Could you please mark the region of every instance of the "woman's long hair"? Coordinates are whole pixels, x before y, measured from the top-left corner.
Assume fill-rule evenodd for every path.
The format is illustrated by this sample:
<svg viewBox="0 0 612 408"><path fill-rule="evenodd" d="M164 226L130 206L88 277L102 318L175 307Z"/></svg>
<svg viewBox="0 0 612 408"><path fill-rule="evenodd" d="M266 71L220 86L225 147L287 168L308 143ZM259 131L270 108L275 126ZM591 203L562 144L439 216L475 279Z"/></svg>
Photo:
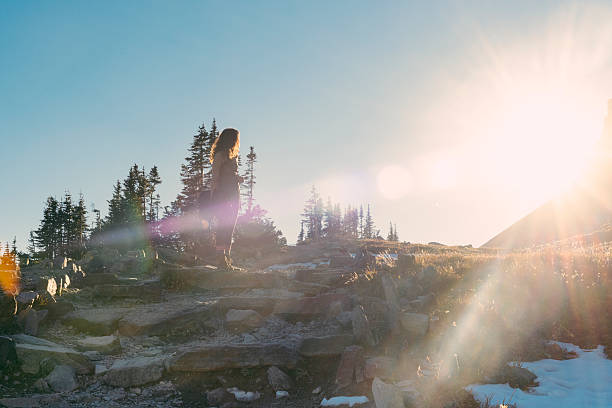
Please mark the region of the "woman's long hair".
<svg viewBox="0 0 612 408"><path fill-rule="evenodd" d="M229 159L233 159L237 157L239 152L240 142L240 134L238 130L233 128L225 128L221 133L216 139L213 144L211 150L210 161L212 164L214 160L217 153L226 153Z"/></svg>

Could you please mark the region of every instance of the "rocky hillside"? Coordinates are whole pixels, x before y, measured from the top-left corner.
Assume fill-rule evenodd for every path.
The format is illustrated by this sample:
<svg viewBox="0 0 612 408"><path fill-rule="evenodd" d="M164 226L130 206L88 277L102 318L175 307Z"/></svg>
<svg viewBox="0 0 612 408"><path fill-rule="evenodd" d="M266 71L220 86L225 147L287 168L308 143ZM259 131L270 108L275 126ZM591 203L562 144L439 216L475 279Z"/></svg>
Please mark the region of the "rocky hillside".
<svg viewBox="0 0 612 408"><path fill-rule="evenodd" d="M122 406L145 407L187 406L200 407L303 407L334 406L389 407L480 407L464 387L476 381L507 382L519 388L534 385L533 375L524 369L505 365L511 359L567 358L564 352L546 343L553 335L563 339L554 310L556 292L532 298L514 283L522 282L534 289L535 283L523 278L537 257L525 259L518 270L516 259L502 259L492 251L436 245L415 245L349 241L289 247L286 252L251 260L248 271L225 273L187 256L163 250L120 253L110 250L90 251L80 262L62 258L21 269L19 293L2 295L0 351L0 406L14 407L37 406L93 407ZM528 318L517 309L516 301L520 293L532 311ZM608 279L610 264L600 265L596 275ZM565 322L565 330L573 330L572 322ZM557 288L551 281L541 287ZM494 272L504 269L504 279ZM600 341L585 335L584 341Z"/></svg>

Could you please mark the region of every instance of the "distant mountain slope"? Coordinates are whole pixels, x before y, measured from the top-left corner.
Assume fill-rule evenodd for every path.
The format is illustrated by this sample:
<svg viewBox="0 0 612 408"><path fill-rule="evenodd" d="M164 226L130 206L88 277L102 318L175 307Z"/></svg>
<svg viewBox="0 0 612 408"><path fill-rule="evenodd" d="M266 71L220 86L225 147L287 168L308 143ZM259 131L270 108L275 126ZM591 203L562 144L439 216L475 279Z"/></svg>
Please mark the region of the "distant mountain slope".
<svg viewBox="0 0 612 408"><path fill-rule="evenodd" d="M560 197L543 205L485 243L483 247L515 249L528 247L565 239L578 235L585 235L601 229L603 225L612 221L612 154L612 98L608 103L608 115L605 120L603 136L598 146L598 157L594 162L591 169L579 185L575 186Z"/></svg>

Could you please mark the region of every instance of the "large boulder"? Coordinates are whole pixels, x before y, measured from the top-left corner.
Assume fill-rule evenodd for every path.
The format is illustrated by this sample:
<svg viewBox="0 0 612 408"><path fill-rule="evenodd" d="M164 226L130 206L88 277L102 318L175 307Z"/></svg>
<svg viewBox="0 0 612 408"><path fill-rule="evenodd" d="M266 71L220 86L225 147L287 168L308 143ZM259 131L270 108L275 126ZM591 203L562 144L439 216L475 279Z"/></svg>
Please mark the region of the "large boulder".
<svg viewBox="0 0 612 408"><path fill-rule="evenodd" d="M78 374L87 374L93 372L93 365L87 357L80 353L70 348L42 339L26 335L16 335L12 337L15 339L17 357L21 364L22 371L31 374L35 374L39 373L41 363L44 359L53 366L62 364L70 366L75 369Z"/></svg>
<svg viewBox="0 0 612 408"><path fill-rule="evenodd" d="M214 301L198 302L191 298L182 298L174 301L139 306L131 309L118 321L118 329L121 334L127 336L145 335L154 336L160 335L185 336L190 333L197 333L208 328L216 328L215 322L211 320L214 310Z"/></svg>
<svg viewBox="0 0 612 408"><path fill-rule="evenodd" d="M372 331L370 325L368 318L364 309L361 305L358 305L353 308L351 315L353 333L355 340L359 343L368 346L375 346L376 342Z"/></svg>
<svg viewBox="0 0 612 408"><path fill-rule="evenodd" d="M268 382L274 391L288 391L292 389L294 385L292 379L284 372L276 366L270 366L267 371Z"/></svg>
<svg viewBox="0 0 612 408"><path fill-rule="evenodd" d="M335 380L336 386L340 389L345 388L355 383L357 384L363 382L365 379L364 367L365 369L364 351L362 347L354 345L345 348L343 352L337 371Z"/></svg>
<svg viewBox="0 0 612 408"><path fill-rule="evenodd" d="M378 378L375 378L372 383L372 392L376 408L405 408L403 394L400 388L392 384L387 384Z"/></svg>
<svg viewBox="0 0 612 408"><path fill-rule="evenodd" d="M4 336L0 336L0 370L1 370L9 366L9 365L17 362L17 355L16 351L15 342L11 337Z"/></svg>
<svg viewBox="0 0 612 408"><path fill-rule="evenodd" d="M33 336L37 336L40 323L47 317L48 311L46 310L41 310L37 311L30 306L27 309L23 310L18 314L17 319L18 324L23 328L25 334Z"/></svg>
<svg viewBox="0 0 612 408"><path fill-rule="evenodd" d="M124 298L148 300L159 301L161 298L161 283L157 280L138 283L140 284L110 284L96 285L93 292L95 297L108 299L117 298Z"/></svg>
<svg viewBox="0 0 612 408"><path fill-rule="evenodd" d="M299 357L295 350L285 345L277 343L265 343L261 344L198 344L182 347L169 361L169 367L171 371L182 372L204 372L227 369L273 366L292 368L296 367Z"/></svg>
<svg viewBox="0 0 612 408"><path fill-rule="evenodd" d="M365 362L365 374L366 378L371 379L378 377L382 379L389 379L393 378L394 370L396 359L389 357L380 356L376 357L368 358Z"/></svg>
<svg viewBox="0 0 612 408"><path fill-rule="evenodd" d="M18 311L21 311L33 306L35 302L39 299L39 294L35 291L24 291L20 293L15 297L18 307Z"/></svg>
<svg viewBox="0 0 612 408"><path fill-rule="evenodd" d="M103 377L103 381L107 384L117 387L133 387L157 381L162 377L164 370L164 358L158 357L136 357L136 358L121 360L116 360Z"/></svg>
<svg viewBox="0 0 612 408"><path fill-rule="evenodd" d="M56 296L58 289L58 285L56 279L53 277L46 276L38 277L38 281L36 285L36 289L39 293L42 291L48 292L52 296Z"/></svg>
<svg viewBox="0 0 612 408"><path fill-rule="evenodd" d="M56 392L70 392L78 388L78 383L76 379L75 372L74 368L70 366L66 365L56 365L49 375L45 379L46 383L50 386L50 388Z"/></svg>

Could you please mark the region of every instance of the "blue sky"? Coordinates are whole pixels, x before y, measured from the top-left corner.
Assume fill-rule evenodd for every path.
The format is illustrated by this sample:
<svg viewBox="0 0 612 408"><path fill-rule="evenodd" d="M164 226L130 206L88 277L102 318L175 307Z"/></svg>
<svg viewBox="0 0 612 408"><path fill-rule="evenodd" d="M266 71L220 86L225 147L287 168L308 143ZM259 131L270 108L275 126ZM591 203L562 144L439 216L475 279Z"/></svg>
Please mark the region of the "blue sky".
<svg viewBox="0 0 612 408"><path fill-rule="evenodd" d="M312 183L341 204L371 203L377 225L386 236L388 221L397 222L400 238L411 242L482 243L566 186L564 159L577 151L586 154L600 133L607 99L611 94L612 33L607 28L612 9L604 3L518 2L403 2L339 1L333 2L163 1L47 2L0 2L0 160L4 186L0 214L0 241L16 237L23 248L29 231L37 226L46 196L84 193L87 202L105 211L115 180L123 178L132 164L160 167L162 202L169 203L180 190L178 173L188 145L199 124L215 117L221 127L235 127L241 130L243 151L253 144L258 154L256 198L292 242L297 235L301 208ZM539 159L552 143L560 146L551 159ZM557 135L569 129L561 144ZM534 153L523 157L527 145Z"/></svg>

